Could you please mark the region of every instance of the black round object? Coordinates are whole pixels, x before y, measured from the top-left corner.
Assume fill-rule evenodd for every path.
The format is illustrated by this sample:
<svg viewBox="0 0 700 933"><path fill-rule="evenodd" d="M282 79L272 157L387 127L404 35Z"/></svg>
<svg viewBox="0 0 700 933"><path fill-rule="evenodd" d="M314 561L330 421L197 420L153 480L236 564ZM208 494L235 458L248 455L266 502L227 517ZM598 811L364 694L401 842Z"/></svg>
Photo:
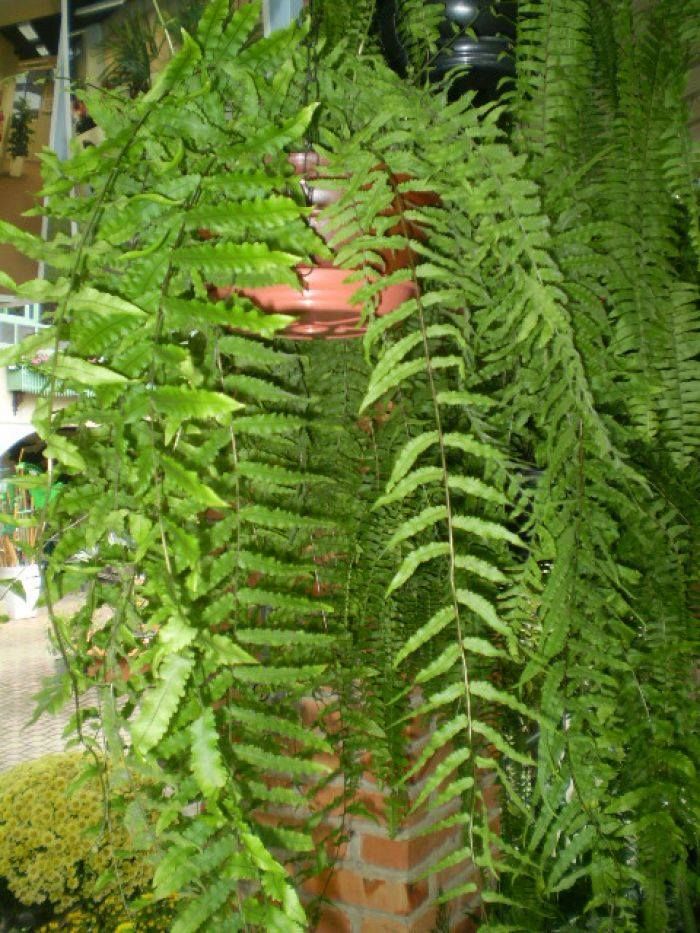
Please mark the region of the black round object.
<svg viewBox="0 0 700 933"><path fill-rule="evenodd" d="M435 80L441 79L453 68L466 68L468 72L455 78L452 94L458 95L468 90L476 90L479 103L496 97L500 80L516 73L513 52L517 6L516 0L424 0L425 4L439 2L445 7L445 15L440 29L443 45L434 61L431 76ZM408 57L400 39L401 32L398 20L398 0L380 0L377 6L377 24L387 59L390 65L401 74L405 74Z"/></svg>
<svg viewBox="0 0 700 933"><path fill-rule="evenodd" d="M464 28L472 25L479 15L482 4L477 0L446 0L445 5L445 14L448 20L457 23L460 27Z"/></svg>
<svg viewBox="0 0 700 933"><path fill-rule="evenodd" d="M455 67L468 67L475 71L484 71L488 73L485 77L497 80L501 77L514 74L513 53L515 4L499 3L497 11L489 0L445 0L445 27L442 32L447 41L435 61L435 71L440 75ZM455 36L453 23L463 30Z"/></svg>
<svg viewBox="0 0 700 933"><path fill-rule="evenodd" d="M456 67L468 67L476 69L483 69L500 74L514 74L514 66L513 59L509 54L510 46L507 40L500 36L483 36L476 40L469 36L457 36L439 54L435 64L436 71L444 72Z"/></svg>

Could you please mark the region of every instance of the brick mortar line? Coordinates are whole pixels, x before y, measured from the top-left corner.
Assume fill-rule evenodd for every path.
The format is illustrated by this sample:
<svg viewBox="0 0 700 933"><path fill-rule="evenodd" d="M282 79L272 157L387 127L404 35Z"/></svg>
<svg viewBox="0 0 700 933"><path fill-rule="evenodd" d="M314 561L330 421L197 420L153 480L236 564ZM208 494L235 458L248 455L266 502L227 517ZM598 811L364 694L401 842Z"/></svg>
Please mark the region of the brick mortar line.
<svg viewBox="0 0 700 933"><path fill-rule="evenodd" d="M429 811L420 822L404 829L392 836L387 831L380 821L375 822L365 817L330 815L324 817L321 825L325 824L333 828L341 828L344 824L353 835L367 835L385 839L391 842L411 842L430 834L422 832L428 828L455 814L460 810L458 805L451 801L441 806L438 810ZM281 820L286 819L302 822L314 814L309 811L302 812L282 807L270 807L263 812L270 816L277 817ZM455 831L460 827L456 826Z"/></svg>
<svg viewBox="0 0 700 933"><path fill-rule="evenodd" d="M369 921L383 922L390 921L395 924L405 925L407 929L413 924L419 921L434 909L435 905L429 902L422 904L410 914L399 916L393 913L381 911L371 908L360 908L354 905L349 905L339 901L330 900L326 902L327 906L343 914L351 921L352 933L361 933L363 924Z"/></svg>
<svg viewBox="0 0 700 933"><path fill-rule="evenodd" d="M441 845L430 852L418 863L407 868L391 868L370 863L356 855L340 859L337 864L338 870L347 870L369 881L384 881L401 884L414 884L422 880L430 881L431 875L421 877L431 865L435 865L443 858L455 850L454 840L448 838ZM473 864L465 861L465 871Z"/></svg>

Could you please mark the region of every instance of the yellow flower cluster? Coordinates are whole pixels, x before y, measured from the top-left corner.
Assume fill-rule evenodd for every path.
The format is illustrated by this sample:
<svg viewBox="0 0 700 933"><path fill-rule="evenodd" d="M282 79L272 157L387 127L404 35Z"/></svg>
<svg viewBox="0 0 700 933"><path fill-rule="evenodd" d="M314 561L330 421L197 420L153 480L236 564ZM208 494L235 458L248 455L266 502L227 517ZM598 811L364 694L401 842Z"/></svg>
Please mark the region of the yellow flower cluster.
<svg viewBox="0 0 700 933"><path fill-rule="evenodd" d="M39 933L104 933L108 930L112 933L168 933L172 926L173 921L172 910L164 909L159 907L157 911L151 910L140 911L137 919L127 921L121 920L117 917L110 917L108 922L92 915L87 910L74 910L64 915L59 920L53 920L39 928Z"/></svg>
<svg viewBox="0 0 700 933"><path fill-rule="evenodd" d="M109 822L109 832L103 824L104 807L100 782L94 776L78 784L77 789L69 793L69 787L85 769L87 763L79 752L47 756L18 766L0 775L0 877L4 878L13 894L23 903L29 905L50 902L59 914L90 904L91 924L72 927L67 920L62 920L60 930L92 930L96 915L110 918L109 929L125 919L124 903L149 886L153 870L146 855L133 851L125 828L114 813ZM95 893L96 881L107 872L114 872L114 878Z"/></svg>

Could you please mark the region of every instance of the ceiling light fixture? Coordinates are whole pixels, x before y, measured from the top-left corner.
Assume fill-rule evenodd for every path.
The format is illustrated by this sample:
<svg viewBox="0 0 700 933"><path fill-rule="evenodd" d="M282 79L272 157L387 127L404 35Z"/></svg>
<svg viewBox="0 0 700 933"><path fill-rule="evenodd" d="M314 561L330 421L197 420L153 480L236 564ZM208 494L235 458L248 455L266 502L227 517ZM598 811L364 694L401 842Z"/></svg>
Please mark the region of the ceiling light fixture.
<svg viewBox="0 0 700 933"><path fill-rule="evenodd" d="M98 0L98 2L92 3L86 6L74 8L74 15L81 17L88 16L115 8L123 5L124 0Z"/></svg>
<svg viewBox="0 0 700 933"><path fill-rule="evenodd" d="M49 50L46 46L42 44L38 44L36 47L37 52L42 56L48 56L51 54Z"/></svg>
<svg viewBox="0 0 700 933"><path fill-rule="evenodd" d="M39 36L32 24L28 22L20 23L17 27L19 31L25 39L31 42L35 42L39 40Z"/></svg>

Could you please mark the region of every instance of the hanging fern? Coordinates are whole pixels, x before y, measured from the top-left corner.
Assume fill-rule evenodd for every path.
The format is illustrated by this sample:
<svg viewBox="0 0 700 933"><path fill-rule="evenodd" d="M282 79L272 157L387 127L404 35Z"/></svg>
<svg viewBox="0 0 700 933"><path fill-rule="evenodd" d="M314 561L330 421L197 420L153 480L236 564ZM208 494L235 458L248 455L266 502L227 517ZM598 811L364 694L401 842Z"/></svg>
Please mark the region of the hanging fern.
<svg viewBox="0 0 700 933"><path fill-rule="evenodd" d="M297 381L298 356L263 342L291 319L265 315L243 297L209 302L206 287L296 281L294 265L324 247L309 228L282 150L305 132L314 107L275 121L257 119L251 102L240 95L243 75L259 86L263 56L246 65L246 43L260 12L252 4L230 18L226 1L209 6L195 39L188 38L149 92L133 104L95 97L90 108L109 131L106 143L63 164L46 155L43 175L53 217L75 219L74 186L89 184L92 190L76 208L81 221L77 235L54 244L63 273L51 287L61 297L50 336L57 349L45 369L79 393L68 410L50 413L50 398L36 419L52 454L68 474L86 473L60 500L51 519L62 532L47 573L48 604L81 581L88 585L86 606L57 630L76 694L76 725L86 746L152 781L152 797L142 805L153 813L155 836L168 848L154 879L157 897L178 893L183 907L173 929L186 932L224 922L234 902L241 924L302 928L305 916L285 870L265 846L307 853L314 846L305 832L270 828L262 820L268 806L304 802L303 782L328 771L314 756L331 750L325 740L300 727L298 701L324 684L339 641L332 600L314 598L315 559L324 554L319 532L337 524L304 490L332 497L333 480L309 473L296 436L302 430L325 432ZM113 724L98 744L89 736L96 715ZM269 782L280 772L293 780L286 788ZM78 551L90 556L84 564L69 563ZM286 36L288 46L301 42L302 31ZM88 699L97 686L99 709Z"/></svg>
<svg viewBox="0 0 700 933"><path fill-rule="evenodd" d="M678 493L676 468L698 459L695 432L697 289L678 263L685 231L667 179L663 142L674 118L679 140L685 131L680 105L668 115L661 110L669 81L680 83L689 51L674 28L678 11L662 4L638 14L627 5L587 4L590 26L573 3L549 3L538 26L522 20L534 41L521 52L529 62L521 70L516 106L527 115L523 146L536 145L532 169L552 220L552 248L561 269L577 346L585 364L593 404L619 457L614 470L586 417L575 418L564 400L533 418L536 434L521 441L544 471L535 497L530 525L532 550L512 605L530 621L533 654L522 679L533 687L542 670L540 701L544 718L532 798L535 814L523 827L529 862L514 879L512 891L527 891L526 876L532 878L531 899L519 897L513 915L532 925L538 916L591 918L597 929L666 929L688 912L677 903L675 921L669 913L679 865L686 866L695 832L673 801L676 792L690 795L695 753L674 726L676 703L685 708L683 734L693 733L688 704L692 668L686 580L692 579L690 537L697 507ZM569 15L579 38L566 51L580 50L580 69L572 73L587 95L579 117L559 95L561 59L556 31ZM536 62L543 66L540 88L533 94L527 75ZM657 599L667 585L674 593L661 613ZM670 739L666 747L650 737L656 728ZM676 759L681 770L668 776L668 762ZM672 571L661 554L680 560ZM697 488L694 469L687 475L691 489ZM646 827L655 825L653 845Z"/></svg>
<svg viewBox="0 0 700 933"><path fill-rule="evenodd" d="M478 895L483 929L692 929L693 847L697 845L697 752L691 678L698 645L690 623L697 572L698 434L697 212L681 97L697 0L684 0L682 17L664 0L645 11L606 0L559 0L519 4L518 79L502 104L477 108L469 95L451 101L449 86L425 86L441 4L403 4L413 70L405 83L388 69L367 37L373 5L320 4L314 22L255 40L259 7L215 0L149 92L133 101L95 94L88 105L108 138L64 163L44 155L44 194L66 233L45 244L4 224L2 236L52 266L55 280L17 288L33 300L58 300L51 327L5 360L54 346L44 372L78 394L65 410L41 402L36 423L61 471L72 477L48 516L57 541L47 572L47 598L75 702L74 724L85 747L124 778L145 777L148 790L128 816L160 849L156 896L180 896L175 929L303 929L308 923L292 882L327 867L326 850L311 841L324 815L315 791L332 788L349 816L359 810L352 794L367 761L387 787L392 827L426 804L434 827L461 826L462 844L433 870L475 864L477 876L440 893L443 901ZM363 309L364 338L342 344L296 344L278 337L290 318L265 314L237 290L274 283L299 284L295 268L317 255L346 268ZM330 246L318 238L285 153L312 137L340 199L325 211ZM410 759L405 728L416 716L429 718L435 729L416 760ZM55 617L54 602L80 585L87 589L86 605L67 621ZM382 288L407 283L412 296L388 316L376 315ZM326 710L309 730L300 713L312 697ZM484 777L496 779L502 814L496 826ZM66 683L43 697L48 708L65 699ZM417 797L407 785L424 768L429 777Z"/></svg>

